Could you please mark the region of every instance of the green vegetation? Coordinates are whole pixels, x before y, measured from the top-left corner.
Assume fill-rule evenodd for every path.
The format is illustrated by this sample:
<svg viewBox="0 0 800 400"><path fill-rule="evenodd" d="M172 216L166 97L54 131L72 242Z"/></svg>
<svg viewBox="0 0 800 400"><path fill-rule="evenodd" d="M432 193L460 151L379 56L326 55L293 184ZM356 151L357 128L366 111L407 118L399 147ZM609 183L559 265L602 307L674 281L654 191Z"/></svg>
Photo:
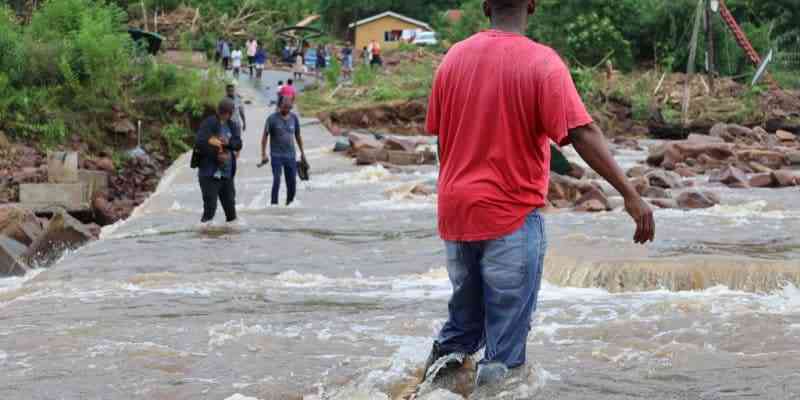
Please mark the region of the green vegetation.
<svg viewBox="0 0 800 400"><path fill-rule="evenodd" d="M0 7L0 93L0 129L13 138L48 147L57 147L76 134L94 151L101 152L117 145L117 140L108 132L115 115L120 114L145 121L147 127L158 127L169 121L176 120L187 127L189 120L183 116L199 117L222 96L219 74L213 71L205 77L196 72L158 63L138 49L126 31L127 15L119 6L99 0L50 0L32 14L29 25L20 23L6 7ZM172 150L176 144L174 131L163 133L162 141Z"/></svg>

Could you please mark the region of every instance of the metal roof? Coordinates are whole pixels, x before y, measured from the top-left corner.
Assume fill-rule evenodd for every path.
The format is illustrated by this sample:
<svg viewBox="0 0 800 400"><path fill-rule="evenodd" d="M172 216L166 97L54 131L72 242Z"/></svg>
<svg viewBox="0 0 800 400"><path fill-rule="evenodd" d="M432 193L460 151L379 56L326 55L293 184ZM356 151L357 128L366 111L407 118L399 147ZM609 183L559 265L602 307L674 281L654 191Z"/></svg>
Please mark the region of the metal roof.
<svg viewBox="0 0 800 400"><path fill-rule="evenodd" d="M413 19L391 11L388 11L359 21L358 21L349 25L349 28L352 28L378 20L385 17L393 17L398 19L409 23L415 25L422 27L428 30L433 30L428 24L418 20Z"/></svg>

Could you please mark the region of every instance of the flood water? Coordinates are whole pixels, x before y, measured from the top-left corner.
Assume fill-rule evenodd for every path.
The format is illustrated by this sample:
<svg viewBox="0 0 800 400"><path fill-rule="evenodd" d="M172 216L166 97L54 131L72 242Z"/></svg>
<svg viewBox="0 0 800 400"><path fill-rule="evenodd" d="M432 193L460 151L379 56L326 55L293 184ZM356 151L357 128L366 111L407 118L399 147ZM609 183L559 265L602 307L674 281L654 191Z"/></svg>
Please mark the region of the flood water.
<svg viewBox="0 0 800 400"><path fill-rule="evenodd" d="M186 156L175 163L152 198L127 221L104 230L102 239L66 256L50 270L0 281L0 399L237 399L390 399L401 393L422 366L434 335L445 319L450 287L444 267L444 251L436 232L435 199L386 195L386 191L410 182L436 179L433 166L402 174L378 167L356 168L350 160L330 152L333 140L315 120L302 119L313 180L300 185L296 206L268 208L271 171L258 169L260 130L267 115L265 101L248 82L241 90L253 104L247 108L249 125L237 183L241 224L202 229L198 223L202 207L195 176ZM529 342L528 357L536 372L524 399L800 399L800 218L797 190L734 190L717 188L725 204L704 211L657 211L658 242L645 248L631 245L633 228L622 211L592 215L568 213L547 214L550 249L547 273ZM621 151L617 157L629 167L646 156L644 152ZM498 393L495 398L514 398L515 394Z"/></svg>

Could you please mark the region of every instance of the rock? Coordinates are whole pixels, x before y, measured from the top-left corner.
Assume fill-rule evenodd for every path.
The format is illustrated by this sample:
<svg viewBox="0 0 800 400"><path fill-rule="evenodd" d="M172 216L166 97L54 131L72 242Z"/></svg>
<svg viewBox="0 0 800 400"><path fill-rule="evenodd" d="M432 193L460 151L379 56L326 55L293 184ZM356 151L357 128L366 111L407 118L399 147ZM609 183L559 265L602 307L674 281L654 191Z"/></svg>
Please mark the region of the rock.
<svg viewBox="0 0 800 400"><path fill-rule="evenodd" d="M731 145L724 143L698 142L683 141L679 142L673 142L652 148L647 160L648 165L659 166L668 169L673 169L676 165L689 159L693 159L708 158L718 160L726 160L734 156Z"/></svg>
<svg viewBox="0 0 800 400"><path fill-rule="evenodd" d="M572 203L566 200L555 200L550 202L552 206L559 209L563 209L572 207Z"/></svg>
<svg viewBox="0 0 800 400"><path fill-rule="evenodd" d="M29 270L23 261L23 257L28 249L22 244L8 237L0 235L0 277L7 276L20 276L25 274Z"/></svg>
<svg viewBox="0 0 800 400"><path fill-rule="evenodd" d="M580 197L582 193L581 189L585 186L583 183L573 178L553 173L550 176L548 198L551 202L562 201L573 203Z"/></svg>
<svg viewBox="0 0 800 400"><path fill-rule="evenodd" d="M665 189L658 187L651 186L644 191L641 195L642 197L650 199L668 199L672 197L669 194Z"/></svg>
<svg viewBox="0 0 800 400"><path fill-rule="evenodd" d="M379 160L379 154L381 150L369 148L363 148L358 150L356 154L356 164L360 166L364 166L376 164Z"/></svg>
<svg viewBox="0 0 800 400"><path fill-rule="evenodd" d="M50 221L47 228L43 234L31 245L26 257L30 264L37 263L47 265L57 260L63 251L74 249L82 245L91 240L94 236L90 230L63 210L57 210Z"/></svg>
<svg viewBox="0 0 800 400"><path fill-rule="evenodd" d="M679 208L677 201L673 199L660 199L648 199L648 202L654 206L661 209L675 209Z"/></svg>
<svg viewBox="0 0 800 400"><path fill-rule="evenodd" d="M582 211L610 211L612 208L606 195L600 189L593 185L588 185L582 190L581 195L576 202L579 208L589 208ZM599 202L601 210L595 205Z"/></svg>
<svg viewBox="0 0 800 400"><path fill-rule="evenodd" d="M626 175L631 178L642 177L651 169L645 166L638 165L633 167L627 171Z"/></svg>
<svg viewBox="0 0 800 400"><path fill-rule="evenodd" d="M95 165L98 170L107 172L108 173L114 173L116 170L113 160L107 157L103 157L95 160Z"/></svg>
<svg viewBox="0 0 800 400"><path fill-rule="evenodd" d="M650 184L648 179L644 177L641 177L630 180L630 182L638 193L642 195L650 188Z"/></svg>
<svg viewBox="0 0 800 400"><path fill-rule="evenodd" d="M417 142L406 139L394 137L388 137L384 143L384 148L387 150L393 151L416 152Z"/></svg>
<svg viewBox="0 0 800 400"><path fill-rule="evenodd" d="M773 169L778 169L787 164L785 155L781 152L768 150L754 149L750 149L737 152L737 156L740 161L749 162L756 162Z"/></svg>
<svg viewBox="0 0 800 400"><path fill-rule="evenodd" d="M447 390L439 388L433 391L420 395L422 396L415 398L418 400L465 400L464 397Z"/></svg>
<svg viewBox="0 0 800 400"><path fill-rule="evenodd" d="M586 176L586 170L581 166L575 163L570 162L570 170L567 175L576 179L581 179Z"/></svg>
<svg viewBox="0 0 800 400"><path fill-rule="evenodd" d="M24 206L34 208L41 207L56 206L71 210L83 210L88 208L90 199L86 197L86 185L79 183L77 184L23 184L19 186L19 195L20 201Z"/></svg>
<svg viewBox="0 0 800 400"><path fill-rule="evenodd" d="M431 196L436 193L436 188L433 186L425 184L417 184L412 188L411 193L418 196Z"/></svg>
<svg viewBox="0 0 800 400"><path fill-rule="evenodd" d="M656 170L650 172L645 176L651 186L667 189L677 188L681 187L681 177L677 174L673 172L660 170Z"/></svg>
<svg viewBox="0 0 800 400"><path fill-rule="evenodd" d="M2 151L7 150L11 148L11 143L3 131L0 131L0 151Z"/></svg>
<svg viewBox="0 0 800 400"><path fill-rule="evenodd" d="M753 161L749 163L748 164L750 168L751 168L754 173L770 173L773 171L772 169L754 161Z"/></svg>
<svg viewBox="0 0 800 400"><path fill-rule="evenodd" d="M347 151L351 148L351 144L348 138L338 138L334 146L333 151L336 152L343 152Z"/></svg>
<svg viewBox="0 0 800 400"><path fill-rule="evenodd" d="M791 165L800 165L800 151L794 151L786 154L785 158L787 162Z"/></svg>
<svg viewBox="0 0 800 400"><path fill-rule="evenodd" d="M362 149L381 149L383 146L381 142L371 135L366 135L352 132L347 135L352 149L357 152Z"/></svg>
<svg viewBox="0 0 800 400"><path fill-rule="evenodd" d="M119 219L115 212L111 203L109 202L104 194L99 194L94 197L92 204L92 209L95 215L95 218L98 223L103 226L110 225L118 221Z"/></svg>
<svg viewBox="0 0 800 400"><path fill-rule="evenodd" d="M582 212L600 212L607 211L608 207L598 200L594 199L591 199L580 203L575 209L575 211Z"/></svg>
<svg viewBox="0 0 800 400"><path fill-rule="evenodd" d="M99 225L95 223L91 223L91 224L86 225L87 230L92 233L94 240L99 239L100 236L102 231L102 227Z"/></svg>
<svg viewBox="0 0 800 400"><path fill-rule="evenodd" d="M400 166L421 165L424 163L424 157L423 153L410 152L400 151L387 151L388 155L388 159L387 162L391 164Z"/></svg>
<svg viewBox="0 0 800 400"><path fill-rule="evenodd" d="M774 186L776 183L772 173L762 173L753 176L750 178L749 183L750 186L756 188L765 188Z"/></svg>
<svg viewBox="0 0 800 400"><path fill-rule="evenodd" d="M723 123L717 123L710 129L709 135L713 137L717 137L721 139L725 142L734 142L734 137L728 132L728 128L727 124Z"/></svg>
<svg viewBox="0 0 800 400"><path fill-rule="evenodd" d="M33 167L24 167L19 170L13 173L11 178L12 182L17 184L26 183L36 182L40 174L40 169Z"/></svg>
<svg viewBox="0 0 800 400"><path fill-rule="evenodd" d="M26 246L30 245L42 232L42 225L36 216L32 211L17 207L11 206L0 207L0 235L4 235Z"/></svg>
<svg viewBox="0 0 800 400"><path fill-rule="evenodd" d="M737 188L744 188L748 187L748 179L745 173L736 167L730 166L711 176L709 181L715 183L721 183L730 187Z"/></svg>
<svg viewBox="0 0 800 400"><path fill-rule="evenodd" d="M783 130L779 130L775 132L777 137L780 141L795 141L796 139L796 135L790 132Z"/></svg>
<svg viewBox="0 0 800 400"><path fill-rule="evenodd" d="M680 194L676 200L679 208L686 209L700 209L712 207L720 203L719 197L714 193L707 191L703 192L692 190Z"/></svg>
<svg viewBox="0 0 800 400"><path fill-rule="evenodd" d="M740 125L734 124L729 124L727 127L727 131L737 139L752 138L754 135L752 129Z"/></svg>
<svg viewBox="0 0 800 400"><path fill-rule="evenodd" d="M688 167L677 167L674 172L683 178L688 178L695 177L698 175L695 171Z"/></svg>
<svg viewBox="0 0 800 400"><path fill-rule="evenodd" d="M725 140L721 138L716 136L696 134L690 134L687 139L688 142L701 143L725 143Z"/></svg>
<svg viewBox="0 0 800 400"><path fill-rule="evenodd" d="M785 170L777 170L772 172L772 176L774 180L778 187L790 187L799 185L800 176L795 175L793 172Z"/></svg>

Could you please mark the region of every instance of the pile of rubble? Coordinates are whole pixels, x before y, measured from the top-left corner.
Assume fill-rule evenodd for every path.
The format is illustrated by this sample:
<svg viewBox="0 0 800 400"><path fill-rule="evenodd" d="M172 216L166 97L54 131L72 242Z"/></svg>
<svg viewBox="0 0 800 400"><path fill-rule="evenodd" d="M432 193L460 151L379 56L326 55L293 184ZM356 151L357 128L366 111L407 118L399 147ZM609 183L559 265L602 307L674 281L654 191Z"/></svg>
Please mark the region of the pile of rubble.
<svg viewBox="0 0 800 400"><path fill-rule="evenodd" d="M379 164L389 167L431 165L436 165L435 139L425 137L407 137L387 136L362 132L350 132L346 137L342 137L336 144L334 152L343 152L355 159L357 165L363 166Z"/></svg>
<svg viewBox="0 0 800 400"><path fill-rule="evenodd" d="M41 217L29 209L13 205L5 205L0 208L0 277L24 275L32 266L45 266L57 260L64 251L74 249L99 236L100 227L94 224L85 225L73 217L66 211L60 208L54 208L49 211L50 218Z"/></svg>
<svg viewBox="0 0 800 400"><path fill-rule="evenodd" d="M420 135L425 134L425 120L427 112L427 104L422 101L411 101L397 104L383 104L372 107L351 109L329 113L324 113L319 116L322 123L335 135L340 134L343 129L379 129L389 131L397 134Z"/></svg>

